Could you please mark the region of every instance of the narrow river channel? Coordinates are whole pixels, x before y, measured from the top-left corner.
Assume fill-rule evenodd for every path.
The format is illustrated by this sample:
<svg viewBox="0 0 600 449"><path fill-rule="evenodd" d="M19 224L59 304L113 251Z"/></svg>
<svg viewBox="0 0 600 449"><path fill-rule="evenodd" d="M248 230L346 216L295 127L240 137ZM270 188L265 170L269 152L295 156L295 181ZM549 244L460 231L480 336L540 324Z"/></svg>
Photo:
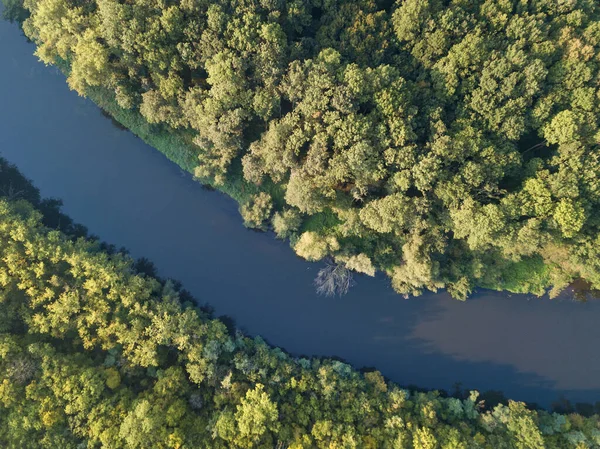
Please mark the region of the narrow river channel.
<svg viewBox="0 0 600 449"><path fill-rule="evenodd" d="M402 385L449 389L458 381L466 388L503 391L508 397L548 405L561 395L573 401L600 401L600 301L577 303L569 299L553 300L483 291L464 303L452 300L446 293L427 294L418 299L404 300L393 292L382 275L374 279L360 276L351 292L343 298L326 298L315 295L312 282L320 266L299 260L285 243L275 240L273 234L248 231L242 226L235 202L220 193L206 191L166 158L127 131L119 130L89 101L68 90L64 77L55 69L36 62L33 45L27 42L15 25L0 21L0 154L12 162L41 189L43 195L63 199L65 212L107 242L128 248L134 257L147 257L155 263L162 276L176 278L202 302L210 303L219 315L230 315L245 332L262 335L267 341L294 354L337 356L358 367L376 367L387 377Z"/></svg>

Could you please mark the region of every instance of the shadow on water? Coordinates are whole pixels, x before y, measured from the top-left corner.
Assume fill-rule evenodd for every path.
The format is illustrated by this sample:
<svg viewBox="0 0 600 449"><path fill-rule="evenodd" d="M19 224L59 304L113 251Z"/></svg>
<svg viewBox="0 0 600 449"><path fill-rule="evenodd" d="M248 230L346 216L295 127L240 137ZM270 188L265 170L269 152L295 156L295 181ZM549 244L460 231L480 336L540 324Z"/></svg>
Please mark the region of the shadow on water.
<svg viewBox="0 0 600 449"><path fill-rule="evenodd" d="M394 293L385 277L356 277L357 285L344 298L326 298L315 295L312 282L320 266L299 260L285 242L274 239L271 233L248 233L242 225L236 204L224 195L208 191L130 133L116 132L97 107L68 90L62 74L37 62L32 49L15 27L0 21L0 50L4 64L0 77L0 152L39 187L43 196L62 198L65 213L107 242L128 248L135 258L145 257L155 263L140 262L140 268L164 277L179 279L194 297L210 304L215 316L228 315L240 328L296 355L337 356L358 367L377 367L386 377L402 385L451 390L458 381L466 388L503 391L508 397L548 405L562 395L573 402L600 400L600 355L593 344L600 340L600 327L595 325L600 314L600 302L577 303L566 300L529 300L523 296L483 291L465 303L451 300L445 292L407 301Z"/></svg>
<svg viewBox="0 0 600 449"><path fill-rule="evenodd" d="M103 109L100 109L100 113L106 118L111 121L112 125L116 128L122 131L128 131L128 128L122 125L121 123L114 119L112 115Z"/></svg>
<svg viewBox="0 0 600 449"><path fill-rule="evenodd" d="M583 279L578 279L572 283L568 290L574 299L581 302L586 302L590 300L596 300L600 299L600 290L592 289L591 284L587 281Z"/></svg>

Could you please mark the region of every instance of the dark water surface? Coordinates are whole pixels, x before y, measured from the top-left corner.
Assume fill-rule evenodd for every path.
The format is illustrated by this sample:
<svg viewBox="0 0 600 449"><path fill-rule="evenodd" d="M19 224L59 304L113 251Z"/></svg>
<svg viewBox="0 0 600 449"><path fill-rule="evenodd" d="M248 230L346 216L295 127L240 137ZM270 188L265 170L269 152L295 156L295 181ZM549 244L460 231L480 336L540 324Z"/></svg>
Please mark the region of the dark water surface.
<svg viewBox="0 0 600 449"><path fill-rule="evenodd" d="M129 248L133 256L151 258L163 276L179 279L200 301L212 303L217 313L231 315L246 332L263 335L269 342L296 354L339 356L358 367L375 366L386 376L403 385L449 389L458 381L466 388L503 390L509 397L547 405L561 394L573 401L600 401L599 302L577 303L567 299L551 301L485 291L464 303L451 300L447 294L428 294L416 300L404 300L393 292L385 279L360 277L357 284L346 297L330 299L316 296L311 283L320 265L302 261L283 243L275 240L272 235L244 230L234 202L220 193L206 191L179 168L130 133L116 128L92 103L69 91L63 76L56 69L43 66L32 54L34 49L13 25L0 21L0 154L15 164L40 188L43 195L63 198L65 212L106 241Z"/></svg>

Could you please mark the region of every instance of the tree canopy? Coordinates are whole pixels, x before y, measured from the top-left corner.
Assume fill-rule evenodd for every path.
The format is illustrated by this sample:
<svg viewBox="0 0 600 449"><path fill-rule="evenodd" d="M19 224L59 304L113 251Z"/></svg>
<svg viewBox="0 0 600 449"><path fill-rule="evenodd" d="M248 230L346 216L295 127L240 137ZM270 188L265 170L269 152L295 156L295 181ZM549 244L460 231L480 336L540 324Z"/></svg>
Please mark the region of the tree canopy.
<svg viewBox="0 0 600 449"><path fill-rule="evenodd" d="M83 95L100 88L125 109L137 112L148 122L185 136L185 151L194 156L196 176L219 187L242 177L253 196L277 186L280 198L254 197L241 202L247 225L264 228L273 213L281 229L283 213L299 217L301 224L286 232L295 248L305 232L317 233L322 241L334 238L340 243L318 253L341 260L360 255L376 268L389 274L397 291L407 294L444 287L462 299L477 285L540 293L553 286L552 295L579 277L600 288L600 193L599 130L600 102L600 7L595 0L445 0L285 0L236 1L106 0L24 0L29 15L23 30L37 45L36 54L45 62L68 61L70 86ZM510 273L530 271L531 275L518 281Z"/></svg>
<svg viewBox="0 0 600 449"><path fill-rule="evenodd" d="M8 449L68 449L102 447L114 449L259 448L505 449L586 449L600 446L599 417L531 410L524 403L508 401L496 405L483 402L477 392L446 398L438 392L411 392L386 381L378 371L361 373L341 362L328 359L295 358L277 348L269 347L260 337L252 338L228 330L224 324L193 305L191 297L174 282L155 278L125 254L89 238L68 220L54 220L60 212L55 203L40 201L39 194L0 159L0 393L0 445Z"/></svg>

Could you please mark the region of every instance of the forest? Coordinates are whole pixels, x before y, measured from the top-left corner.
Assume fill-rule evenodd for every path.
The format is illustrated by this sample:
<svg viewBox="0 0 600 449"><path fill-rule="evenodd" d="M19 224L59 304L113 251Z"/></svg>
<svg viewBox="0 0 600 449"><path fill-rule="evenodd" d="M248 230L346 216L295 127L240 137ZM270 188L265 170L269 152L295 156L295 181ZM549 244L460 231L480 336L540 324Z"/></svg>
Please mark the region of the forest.
<svg viewBox="0 0 600 449"><path fill-rule="evenodd" d="M194 299L174 281L157 279L149 261L134 261L124 252L87 236L87 231L60 212L60 201L41 199L38 191L11 166L0 158L0 446L9 449L73 449L103 447L114 449L255 448L298 449L302 448L463 449L586 449L600 446L600 403L588 408L586 416L573 412L563 414L531 409L522 402L487 400L474 391L449 397L436 391L422 392L405 390L385 380L378 371L359 372L343 362L329 359L296 358L256 337L250 338L212 317L209 311L196 307Z"/></svg>
<svg viewBox="0 0 600 449"><path fill-rule="evenodd" d="M69 87L89 97L204 183L220 188L238 200L246 227L273 229L279 238L288 239L297 254L308 260L327 259L344 268L370 275L383 270L401 295L418 295L424 290L446 289L456 298L465 299L476 286L555 296L576 278L600 289L600 127L600 6L593 0L260 0L5 0L4 17L21 22L24 32L37 45L36 54L46 64L58 64L68 76Z"/></svg>

